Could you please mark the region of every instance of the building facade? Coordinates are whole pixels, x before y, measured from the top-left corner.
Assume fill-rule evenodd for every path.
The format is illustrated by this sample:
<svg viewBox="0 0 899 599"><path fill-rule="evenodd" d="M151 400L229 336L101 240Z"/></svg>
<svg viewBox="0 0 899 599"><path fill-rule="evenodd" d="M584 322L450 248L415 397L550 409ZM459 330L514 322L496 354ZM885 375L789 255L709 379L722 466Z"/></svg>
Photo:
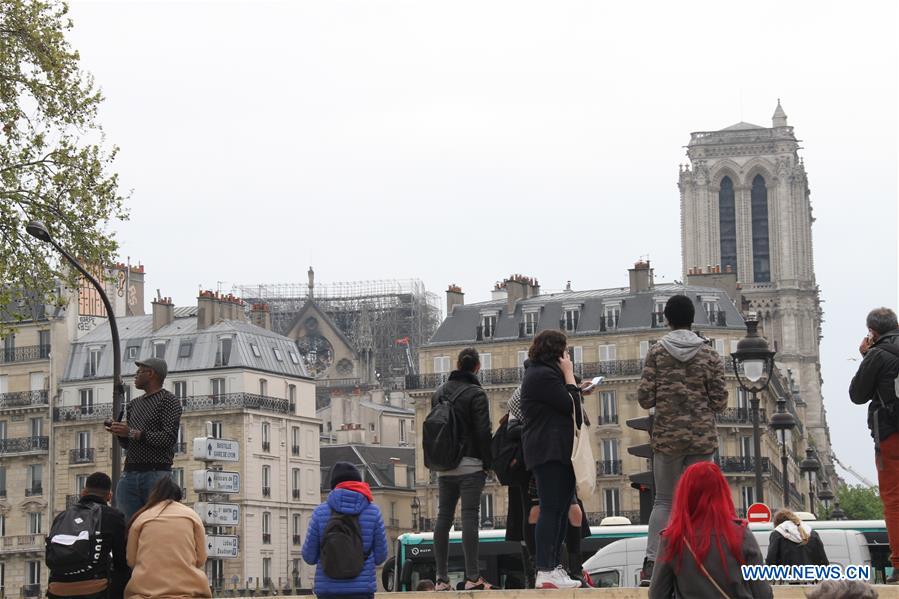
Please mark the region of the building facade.
<svg viewBox="0 0 899 599"><path fill-rule="evenodd" d="M662 312L666 301L672 294L685 294L696 302L695 330L707 337L725 362L729 406L719 417L719 445L715 458L728 478L738 512L755 502L753 433L749 397L739 388L729 356L746 332L740 313L722 286L655 284L649 263L639 262L629 272L630 286L621 288L541 294L535 281L522 277L510 277L495 290L493 300L465 305L461 289L452 285L447 292L447 317L428 345L421 350L421 375L407 378L408 393L414 398L418 428L429 410L432 394L455 366L456 354L467 345L477 348L481 356L480 379L490 401L491 417L494 427L506 412L508 399L520 383L528 348L534 336L545 329L560 329L569 337L569 352L581 377L605 376L603 383L585 400L585 410L591 424L593 451L597 461L597 488L594 496L581 498L592 523L597 524L604 516L623 515L640 522L640 492L632 486L629 476L648 470L648 460L629 454L627 448L648 443L648 434L626 426L627 420L648 415L635 401L645 353L668 331ZM783 493L779 443L766 422L774 411L776 397L785 396L800 425L790 437L788 466L791 507L805 509L807 486L797 467L805 453L804 407L792 391L789 381L779 374L761 399L762 461L764 476L764 498L774 505L781 505ZM421 528L430 529L436 516L437 478L425 468L420 451L416 457L416 485L422 507ZM504 526L507 491L492 481L486 486L481 505L482 526Z"/></svg>
<svg viewBox="0 0 899 599"><path fill-rule="evenodd" d="M240 526L207 528L208 533L240 535L240 551L237 559L209 559L206 570L213 587L220 589L311 587L313 571L302 564L300 550L311 511L319 503L319 422L315 417L315 388L291 340L247 321L242 301L203 291L196 307L176 308L163 297L153 302L153 314L118 319L127 399L139 393L128 384L136 370L135 361L149 357L164 357L170 369L164 386L180 398L183 411L172 475L183 487L187 506L200 499L192 484L193 472L207 467L192 457L192 439L207 436L207 425L213 437L240 441L240 462L218 464L224 469L240 473L241 493L221 499L241 506ZM104 429L103 420L112 417L112 354L109 327L105 323L75 341L60 381L59 399L52 408L54 487L50 493L51 509L57 511L76 499L87 475L95 471L110 471L113 437Z"/></svg>
<svg viewBox="0 0 899 599"><path fill-rule="evenodd" d="M778 100L770 128L741 122L721 130L693 132L687 149L688 165L680 167L679 182L682 222L682 251L684 277L698 271L734 272L742 288L745 310L758 314L763 333L777 352L777 364L791 372L807 406L807 425L821 459L832 475L831 447L823 402L820 364L821 308L814 270L812 239L812 211L807 173L799 152L799 143Z"/></svg>

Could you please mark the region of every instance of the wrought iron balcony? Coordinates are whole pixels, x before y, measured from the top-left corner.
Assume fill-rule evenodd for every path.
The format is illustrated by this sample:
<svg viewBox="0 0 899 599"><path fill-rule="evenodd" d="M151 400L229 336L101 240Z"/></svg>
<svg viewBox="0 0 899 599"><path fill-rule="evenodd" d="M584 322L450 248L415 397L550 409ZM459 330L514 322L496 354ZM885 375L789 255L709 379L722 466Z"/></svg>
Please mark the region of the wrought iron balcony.
<svg viewBox="0 0 899 599"><path fill-rule="evenodd" d="M53 409L53 416L54 422L79 421L99 420L112 419L113 405L111 402L85 405L65 406L57 407Z"/></svg>
<svg viewBox="0 0 899 599"><path fill-rule="evenodd" d="M755 458L744 456L719 456L716 462L723 472L728 473L744 473L749 474L754 473L755 465ZM770 473L772 465L767 457L761 458L762 470L763 473Z"/></svg>
<svg viewBox="0 0 899 599"><path fill-rule="evenodd" d="M44 406L48 405L48 392L44 390L28 391L6 393L0 394L0 409L20 408L34 406Z"/></svg>
<svg viewBox="0 0 899 599"><path fill-rule="evenodd" d="M266 441L262 442L262 451L267 452L269 452L271 448L271 444L269 441Z"/></svg>
<svg viewBox="0 0 899 599"><path fill-rule="evenodd" d="M0 363L5 363L22 362L48 359L50 356L51 345L34 345L32 346L24 346L0 349Z"/></svg>
<svg viewBox="0 0 899 599"><path fill-rule="evenodd" d="M718 424L733 424L752 425L752 410L748 407L728 407L716 416ZM765 408L759 408L759 425L767 424L767 417Z"/></svg>
<svg viewBox="0 0 899 599"><path fill-rule="evenodd" d="M42 485L34 485L31 487L25 489L25 496L41 496L43 493Z"/></svg>
<svg viewBox="0 0 899 599"><path fill-rule="evenodd" d="M21 587L21 593L22 597L42 597L43 593L40 584L26 584Z"/></svg>
<svg viewBox="0 0 899 599"><path fill-rule="evenodd" d="M302 544L301 539L301 535L297 534L293 534L295 535L292 535L292 544L298 546Z"/></svg>
<svg viewBox="0 0 899 599"><path fill-rule="evenodd" d="M11 553L29 553L38 552L43 553L45 550L45 536L42 534L35 534L31 535L5 536L0 539L0 553L8 554Z"/></svg>
<svg viewBox="0 0 899 599"><path fill-rule="evenodd" d="M599 415L598 421L598 425L618 425L618 414L608 414L604 413Z"/></svg>
<svg viewBox="0 0 899 599"><path fill-rule="evenodd" d="M622 462L619 458L618 460L601 460L596 463L597 476L609 476L620 475L622 472Z"/></svg>
<svg viewBox="0 0 899 599"><path fill-rule="evenodd" d="M196 396L191 396L180 398L183 412L234 410L250 409L282 414L295 413L295 404L285 399L246 393L232 393L227 394ZM55 422L90 420L100 420L112 418L112 403L95 403L90 405L61 406L53 409L53 417Z"/></svg>
<svg viewBox="0 0 899 599"><path fill-rule="evenodd" d="M187 442L179 442L175 444L175 454L186 454L187 452Z"/></svg>
<svg viewBox="0 0 899 599"><path fill-rule="evenodd" d="M49 437L45 436L36 436L34 437L27 437L7 439L0 439L0 454L4 455L40 451L48 451L49 447Z"/></svg>
<svg viewBox="0 0 899 599"><path fill-rule="evenodd" d="M599 376L633 376L641 374L644 361L637 359L631 360L615 360L587 363L578 363L574 365L575 374L584 378ZM499 369L481 370L477 375L482 385L499 384L520 384L524 372L524 368L497 368ZM407 375L405 380L407 390L418 390L433 389L447 381L449 373L433 373L431 374Z"/></svg>
<svg viewBox="0 0 899 599"><path fill-rule="evenodd" d="M262 533L262 543L265 544L270 544L271 542L271 534L269 533Z"/></svg>
<svg viewBox="0 0 899 599"><path fill-rule="evenodd" d="M394 528L399 528L400 524L400 522L398 518L390 518L388 521L388 526Z"/></svg>
<svg viewBox="0 0 899 599"><path fill-rule="evenodd" d="M263 497L270 497L271 495L271 487L264 487L266 486L262 487L262 493Z"/></svg>
<svg viewBox="0 0 899 599"><path fill-rule="evenodd" d="M299 456L300 454L300 446L298 445L293 445L291 449L291 455L295 456Z"/></svg>
<svg viewBox="0 0 899 599"><path fill-rule="evenodd" d="M292 498L297 500L299 499L301 494L300 489L293 489L292 492Z"/></svg>
<svg viewBox="0 0 899 599"><path fill-rule="evenodd" d="M95 448L78 448L69 450L69 464L86 464L93 463L95 458Z"/></svg>

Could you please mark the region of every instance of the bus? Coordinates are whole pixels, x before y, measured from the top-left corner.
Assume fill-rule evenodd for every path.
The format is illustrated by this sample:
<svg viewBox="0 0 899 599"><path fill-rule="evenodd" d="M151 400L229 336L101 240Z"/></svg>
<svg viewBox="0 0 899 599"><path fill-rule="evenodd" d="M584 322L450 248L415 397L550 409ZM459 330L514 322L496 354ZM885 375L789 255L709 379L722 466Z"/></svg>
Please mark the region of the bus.
<svg viewBox="0 0 899 599"><path fill-rule="evenodd" d="M433 549L433 533L406 533L397 538L394 556L385 563L381 576L382 585L386 591L414 591L419 581L427 579L433 581L436 577ZM487 580L501 588L523 589L526 581L520 543L505 541L505 529L479 530L479 569ZM813 529L822 530L840 529L857 531L862 534L876 580L882 580L889 572L889 547L884 520L858 521L819 521L808 519L808 523ZM612 524L591 527L591 534L582 540L582 559L586 566L601 549L623 539L631 539L641 548L640 565L647 535L647 525ZM451 586L455 587L464 580L464 566L460 531L453 530L450 534L448 570ZM754 523L749 525L756 535L768 535L773 528L772 523ZM620 584L629 585L630 576L622 577ZM595 569L591 574L599 574Z"/></svg>

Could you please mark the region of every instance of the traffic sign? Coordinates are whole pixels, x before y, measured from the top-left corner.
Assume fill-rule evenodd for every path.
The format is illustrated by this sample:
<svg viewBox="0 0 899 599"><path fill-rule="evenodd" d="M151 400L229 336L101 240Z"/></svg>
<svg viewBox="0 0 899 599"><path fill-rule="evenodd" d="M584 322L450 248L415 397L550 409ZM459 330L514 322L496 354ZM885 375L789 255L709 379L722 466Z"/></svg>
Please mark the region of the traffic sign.
<svg viewBox="0 0 899 599"><path fill-rule="evenodd" d="M193 508L201 518L205 524L215 526L235 526L239 524L240 520L240 508L238 504L224 503L217 503L195 502Z"/></svg>
<svg viewBox="0 0 899 599"><path fill-rule="evenodd" d="M193 489L198 492L223 493L240 493L240 474L237 472L213 470L193 470Z"/></svg>
<svg viewBox="0 0 899 599"><path fill-rule="evenodd" d="M239 442L234 440L229 440L202 437L193 439L193 458L202 461L211 461L234 462L239 461Z"/></svg>
<svg viewBox="0 0 899 599"><path fill-rule="evenodd" d="M747 509L747 520L751 523L760 523L769 522L771 519L771 510L765 503L754 503Z"/></svg>
<svg viewBox="0 0 899 599"><path fill-rule="evenodd" d="M209 558L234 558L238 557L239 551L239 537L235 535L207 535L206 539L207 545L207 554Z"/></svg>

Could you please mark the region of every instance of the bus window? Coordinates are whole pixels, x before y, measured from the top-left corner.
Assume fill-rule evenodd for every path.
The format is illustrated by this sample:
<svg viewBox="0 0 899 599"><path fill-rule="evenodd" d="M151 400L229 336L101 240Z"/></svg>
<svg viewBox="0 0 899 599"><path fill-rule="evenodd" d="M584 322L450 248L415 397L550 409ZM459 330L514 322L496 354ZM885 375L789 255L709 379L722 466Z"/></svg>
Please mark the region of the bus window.
<svg viewBox="0 0 899 599"><path fill-rule="evenodd" d="M595 587L601 588L616 587L620 587L620 574L618 570L605 570L607 571L598 572L594 574L590 574Z"/></svg>

